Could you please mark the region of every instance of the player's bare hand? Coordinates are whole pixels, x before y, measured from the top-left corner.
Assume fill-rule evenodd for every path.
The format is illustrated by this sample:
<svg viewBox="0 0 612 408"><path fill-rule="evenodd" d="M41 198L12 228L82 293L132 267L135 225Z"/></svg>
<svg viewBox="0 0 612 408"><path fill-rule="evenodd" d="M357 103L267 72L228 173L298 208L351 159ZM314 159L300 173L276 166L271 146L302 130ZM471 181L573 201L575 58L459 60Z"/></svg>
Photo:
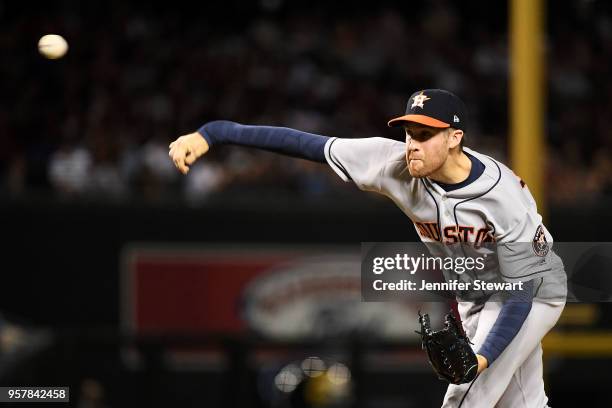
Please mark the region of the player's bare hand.
<svg viewBox="0 0 612 408"><path fill-rule="evenodd" d="M205 138L198 132L193 133L181 136L169 145L169 155L174 164L182 174L187 174L192 164L209 150L209 146Z"/></svg>
<svg viewBox="0 0 612 408"><path fill-rule="evenodd" d="M488 362L486 358L483 356L479 354L476 354L477 359L478 363L478 367L477 372L478 374L485 370L488 366Z"/></svg>

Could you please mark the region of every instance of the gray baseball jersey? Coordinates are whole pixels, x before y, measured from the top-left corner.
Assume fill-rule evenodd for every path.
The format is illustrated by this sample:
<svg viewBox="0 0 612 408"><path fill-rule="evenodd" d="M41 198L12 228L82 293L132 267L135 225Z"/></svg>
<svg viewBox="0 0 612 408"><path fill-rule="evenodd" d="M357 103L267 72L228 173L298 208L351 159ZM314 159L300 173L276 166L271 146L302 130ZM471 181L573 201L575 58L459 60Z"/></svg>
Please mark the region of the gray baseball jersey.
<svg viewBox="0 0 612 408"><path fill-rule="evenodd" d="M491 158L467 148L463 149L484 163L485 171L477 180L462 188L448 192L426 178L412 178L408 172L406 160L406 145L401 142L380 138L354 139L342 139L332 138L326 144L325 153L329 164L344 181L352 180L360 189L384 194L394 201L413 222L422 241L463 242L531 242L539 229L548 243L552 243L552 237L542 224L542 218L537 212L535 202L526 185L506 166Z"/></svg>
<svg viewBox="0 0 612 408"><path fill-rule="evenodd" d="M536 299L533 307L523 327L492 367L484 371L472 385L449 386L442 407L478 407L509 406L544 407L547 401L542 382L541 338L556 323L565 303L566 281L562 262L551 249L553 240L537 211L536 204L525 183L506 166L490 157L467 148L463 149L484 164L484 171L474 182L452 191L447 191L427 178L412 178L407 168L405 143L382 138L352 139L331 138L325 145L325 156L330 166L345 181L352 181L362 190L378 192L390 198L412 221L421 240L426 243L472 243L476 249L481 244L496 243L499 261L499 272L505 281L536 279L534 287ZM481 345L497 318L500 308L499 302L459 301L459 310L466 329L478 348ZM513 385L517 374L526 381L519 387Z"/></svg>
<svg viewBox="0 0 612 408"><path fill-rule="evenodd" d="M551 272L559 273L563 268L560 260L551 250L553 238L542 222L542 217L537 211L536 204L526 184L502 163L468 148L463 149L482 162L485 167L483 174L471 183L461 188L448 192L427 178L412 178L407 168L405 143L383 138L345 139L332 138L326 144L325 153L328 163L344 181L352 181L362 190L378 192L390 198L412 221L422 242L470 243L477 247L485 243L496 243L501 273L505 280L528 280L541 278Z"/></svg>

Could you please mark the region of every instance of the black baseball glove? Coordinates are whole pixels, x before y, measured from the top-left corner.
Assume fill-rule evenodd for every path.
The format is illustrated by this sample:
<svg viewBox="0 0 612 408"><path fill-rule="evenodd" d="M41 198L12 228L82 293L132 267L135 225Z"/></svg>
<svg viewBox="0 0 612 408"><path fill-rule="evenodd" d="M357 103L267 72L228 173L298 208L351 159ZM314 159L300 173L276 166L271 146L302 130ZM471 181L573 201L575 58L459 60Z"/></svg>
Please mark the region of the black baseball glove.
<svg viewBox="0 0 612 408"><path fill-rule="evenodd" d="M476 377L478 369L478 364L476 356L470 345L470 341L463 331L452 312L447 314L445 318L445 327L438 331L432 331L430 321L428 314L421 315L419 311L419 322L421 326L421 331L416 333L421 334L422 342L422 347L426 350L431 365L440 379L445 380L453 384L469 383Z"/></svg>

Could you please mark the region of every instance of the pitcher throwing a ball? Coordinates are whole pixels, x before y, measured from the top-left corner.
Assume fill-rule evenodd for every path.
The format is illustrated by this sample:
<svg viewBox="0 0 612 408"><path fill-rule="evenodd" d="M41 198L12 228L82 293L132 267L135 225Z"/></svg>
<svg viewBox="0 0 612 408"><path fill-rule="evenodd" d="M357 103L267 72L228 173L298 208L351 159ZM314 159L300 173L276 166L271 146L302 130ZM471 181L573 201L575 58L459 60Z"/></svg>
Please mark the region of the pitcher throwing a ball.
<svg viewBox="0 0 612 408"><path fill-rule="evenodd" d="M525 289L501 302L488 301L490 294L473 293L469 300L458 299L458 308L464 329L476 355L476 375L470 375L467 380L449 384L442 407L502 407L543 408L549 402L544 390L541 339L556 323L564 307L564 300L546 295L546 287L565 285L562 262L547 248L553 240L537 211L536 204L525 183L503 164L490 157L463 146L467 123L466 107L457 96L445 90L428 89L413 93L408 102L405 114L388 122L389 126L402 126L405 131L405 142L383 138L345 139L312 134L288 128L260 126L247 126L227 121L215 121L205 124L196 132L182 136L170 144L170 156L178 170L187 175L190 166L210 149L223 144L249 146L327 164L346 182L353 181L361 190L374 191L389 197L412 221L422 241L426 243L471 243L494 242L498 244L529 243L520 247L524 253L511 253L521 266L512 276L503 275L506 280L520 279Z"/></svg>

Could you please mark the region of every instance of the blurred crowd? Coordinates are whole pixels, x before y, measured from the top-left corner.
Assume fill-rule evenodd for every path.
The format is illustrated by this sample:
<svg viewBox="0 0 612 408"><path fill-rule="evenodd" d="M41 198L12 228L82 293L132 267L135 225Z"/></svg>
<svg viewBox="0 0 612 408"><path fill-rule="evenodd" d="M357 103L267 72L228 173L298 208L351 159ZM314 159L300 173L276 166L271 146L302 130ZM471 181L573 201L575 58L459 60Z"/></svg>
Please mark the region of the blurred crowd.
<svg viewBox="0 0 612 408"><path fill-rule="evenodd" d="M64 200L96 199L117 201L183 199L197 203L227 193L249 194L286 193L310 197L352 191L326 166L236 147L220 147L194 166L188 177L179 176L167 156L168 144L181 134L190 133L209 120L226 119L242 123L286 126L330 136L349 137L397 136L401 130L386 128L387 119L403 112L408 95L420 88L437 87L452 90L467 102L471 119L466 145L507 162L509 57L506 8L440 1L414 3L398 9L384 2L370 9L349 10L339 5L263 0L243 5L236 1L214 2L205 8L136 5L115 1L83 4L67 0L58 7L42 6L36 10L7 2L0 3L1 46L9 56L0 66L3 90L0 94L0 196L7 198L52 197ZM612 138L606 121L612 113L612 82L608 77L612 51L612 11L601 1L575 1L551 4L547 14L548 156L541 159L547 170L547 193L552 204L570 204L612 195ZM64 35L71 48L62 60L47 61L36 53L36 40L48 31Z"/></svg>

